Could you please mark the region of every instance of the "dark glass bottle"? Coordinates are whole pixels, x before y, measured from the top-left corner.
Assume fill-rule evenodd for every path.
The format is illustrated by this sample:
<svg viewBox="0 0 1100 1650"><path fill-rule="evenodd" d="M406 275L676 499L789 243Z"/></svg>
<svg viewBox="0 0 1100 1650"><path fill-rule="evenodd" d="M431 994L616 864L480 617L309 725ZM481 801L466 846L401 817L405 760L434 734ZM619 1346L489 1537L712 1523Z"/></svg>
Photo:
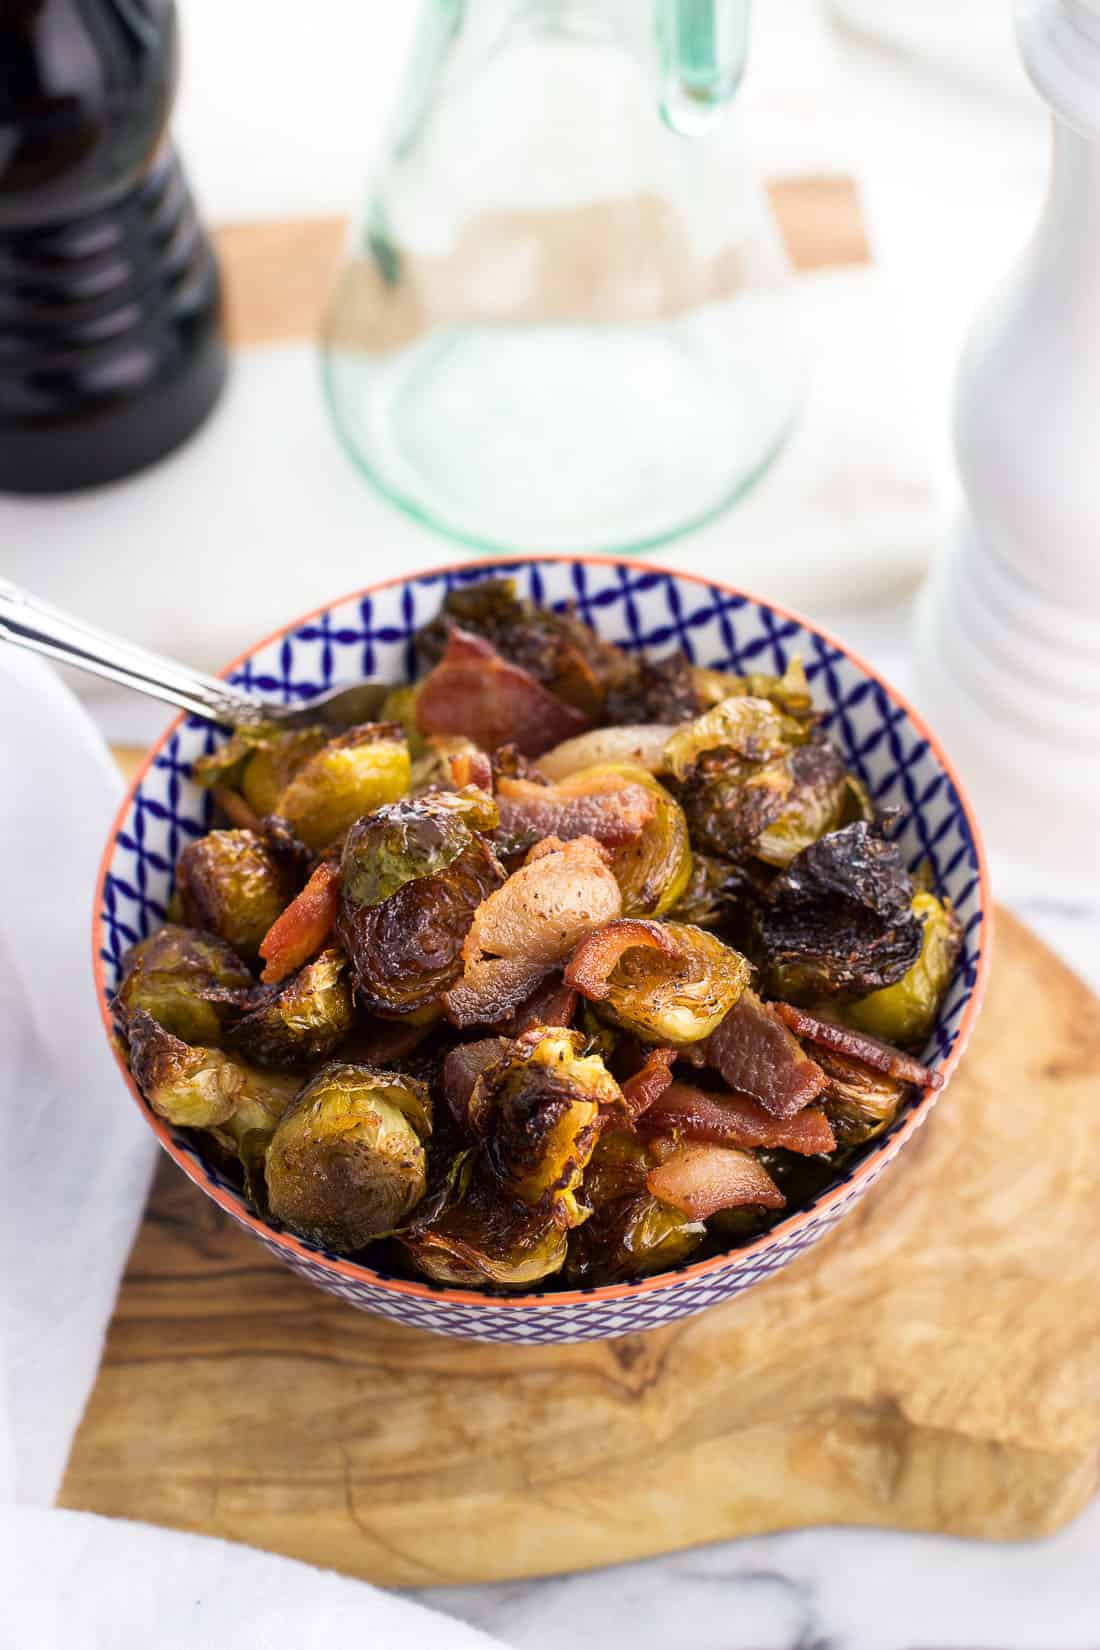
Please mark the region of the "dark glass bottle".
<svg viewBox="0 0 1100 1650"><path fill-rule="evenodd" d="M118 478L151 463L185 439L211 410L226 372L217 267L165 133L178 64L173 0L0 0L0 489L28 492L64 491Z"/></svg>

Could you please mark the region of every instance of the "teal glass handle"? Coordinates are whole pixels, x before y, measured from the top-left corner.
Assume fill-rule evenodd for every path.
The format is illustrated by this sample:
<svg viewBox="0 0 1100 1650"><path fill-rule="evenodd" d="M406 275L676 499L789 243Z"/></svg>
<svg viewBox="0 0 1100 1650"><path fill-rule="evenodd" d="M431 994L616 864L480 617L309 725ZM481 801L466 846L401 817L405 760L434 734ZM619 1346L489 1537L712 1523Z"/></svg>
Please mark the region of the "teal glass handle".
<svg viewBox="0 0 1100 1650"><path fill-rule="evenodd" d="M671 130L686 136L700 135L713 127L737 91L745 66L748 42L749 0L656 0L661 115Z"/></svg>

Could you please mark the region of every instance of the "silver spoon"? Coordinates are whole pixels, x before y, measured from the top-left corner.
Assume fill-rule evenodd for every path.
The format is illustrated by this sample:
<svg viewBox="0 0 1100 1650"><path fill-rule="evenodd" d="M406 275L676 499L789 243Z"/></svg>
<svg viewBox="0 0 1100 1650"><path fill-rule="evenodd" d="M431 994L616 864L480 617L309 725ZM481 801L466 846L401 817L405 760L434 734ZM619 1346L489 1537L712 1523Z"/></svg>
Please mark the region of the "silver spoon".
<svg viewBox="0 0 1100 1650"><path fill-rule="evenodd" d="M35 652L181 708L202 720L230 727L272 722L288 728L321 722L341 729L376 718L388 691L387 685L369 680L331 689L303 703L290 706L257 695L148 651L121 638L88 625L40 601L8 581L0 580L0 640Z"/></svg>

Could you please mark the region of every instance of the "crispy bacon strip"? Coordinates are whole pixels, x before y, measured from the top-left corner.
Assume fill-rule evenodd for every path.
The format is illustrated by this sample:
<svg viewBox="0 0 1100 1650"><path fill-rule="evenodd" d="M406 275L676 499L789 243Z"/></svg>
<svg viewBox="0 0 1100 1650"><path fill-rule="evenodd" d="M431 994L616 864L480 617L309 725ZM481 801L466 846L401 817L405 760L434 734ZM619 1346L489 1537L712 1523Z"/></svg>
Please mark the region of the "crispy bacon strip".
<svg viewBox="0 0 1100 1650"><path fill-rule="evenodd" d="M870 1035L833 1022L821 1019L790 1003L776 1003L775 1009L790 1029L807 1040L860 1062L899 1081L920 1087L937 1089L943 1086L942 1076L894 1047Z"/></svg>
<svg viewBox="0 0 1100 1650"><path fill-rule="evenodd" d="M553 835L565 840L587 835L609 847L623 846L635 840L656 813L656 799L643 787L608 774L597 789L581 794L563 794L561 789L503 776L496 787L501 831L509 838L525 832L542 837Z"/></svg>
<svg viewBox="0 0 1100 1650"><path fill-rule="evenodd" d="M729 1088L753 1098L775 1117L788 1118L811 1103L826 1086L825 1074L803 1049L774 1008L747 989L708 1039L683 1051L683 1057L698 1065L705 1065L717 1070Z"/></svg>
<svg viewBox="0 0 1100 1650"><path fill-rule="evenodd" d="M450 1050L443 1061L440 1080L444 1099L455 1121L465 1130L469 1122L469 1103L476 1082L481 1073L505 1055L511 1046L511 1039L504 1037L489 1037L478 1041L457 1045Z"/></svg>
<svg viewBox="0 0 1100 1650"><path fill-rule="evenodd" d="M836 1140L828 1119L819 1107L808 1107L785 1119L777 1119L758 1103L744 1094L711 1092L680 1081L673 1081L660 1092L637 1122L640 1129L746 1149L782 1148L805 1156L831 1152L836 1149Z"/></svg>
<svg viewBox="0 0 1100 1650"><path fill-rule="evenodd" d="M692 1219L703 1220L721 1210L750 1205L759 1205L771 1210L784 1207L785 1198L757 1158L745 1152L719 1145L692 1143L678 1148L647 1175L647 1186L652 1195L680 1209Z"/></svg>
<svg viewBox="0 0 1100 1650"><path fill-rule="evenodd" d="M572 1024L578 996L576 990L566 985L560 975L555 975L541 983L499 1028L502 1035L515 1038L535 1026L568 1027Z"/></svg>
<svg viewBox="0 0 1100 1650"><path fill-rule="evenodd" d="M417 699L416 714L419 730L426 735L463 735L490 752L506 742L513 742L525 756L534 756L589 727L588 718L578 709L561 701L526 671L505 661L487 641L458 627L452 627L442 659L424 680Z"/></svg>
<svg viewBox="0 0 1100 1650"><path fill-rule="evenodd" d="M672 1065L676 1057L675 1049L660 1046L649 1049L644 1064L634 1073L621 1082L621 1090L631 1118L635 1122L655 1104L673 1082Z"/></svg>
<svg viewBox="0 0 1100 1650"><path fill-rule="evenodd" d="M261 977L265 983L278 983L292 974L324 946L338 914L340 903L340 881L338 868L323 862L314 872L304 889L276 920L263 939L258 951L266 964Z"/></svg>
<svg viewBox="0 0 1100 1650"><path fill-rule="evenodd" d="M584 935L618 915L621 908L621 892L607 864L606 851L591 838L582 837L563 843L552 837L534 847L524 865L479 905L463 945L464 976L442 998L449 1017L454 1025L494 1024L516 1009L549 972L560 965Z"/></svg>
<svg viewBox="0 0 1100 1650"><path fill-rule="evenodd" d="M609 995L608 981L624 954L635 947L649 947L657 950L667 957L674 958L680 953L677 943L666 927L656 922L637 918L621 918L610 922L588 935L578 946L571 957L564 973L566 983L575 987L589 1000L602 1001Z"/></svg>

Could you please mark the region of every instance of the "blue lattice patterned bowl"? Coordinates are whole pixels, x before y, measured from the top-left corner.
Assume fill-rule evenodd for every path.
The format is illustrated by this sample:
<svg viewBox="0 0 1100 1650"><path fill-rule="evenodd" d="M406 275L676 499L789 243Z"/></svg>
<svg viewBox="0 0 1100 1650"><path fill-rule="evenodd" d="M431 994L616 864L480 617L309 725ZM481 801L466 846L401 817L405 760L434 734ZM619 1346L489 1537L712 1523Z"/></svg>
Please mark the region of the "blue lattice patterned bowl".
<svg viewBox="0 0 1100 1650"><path fill-rule="evenodd" d="M726 670L782 672L791 656L800 654L832 736L879 804L903 811L899 840L911 865L929 861L939 893L949 895L962 922L965 949L924 1058L947 1079L961 1056L977 1015L985 979L991 911L980 837L952 769L932 735L900 697L842 645L790 614L737 591L641 563L562 557L454 566L373 586L289 624L248 651L226 673L234 682L291 700L303 700L334 683L370 676L403 681L415 670L414 631L437 611L448 589L507 573L539 604L558 606L568 601L604 636L629 648L684 649L696 663ZM565 1342L623 1335L695 1313L764 1279L823 1237L866 1191L928 1116L938 1091L916 1096L891 1127L811 1203L743 1247L628 1284L500 1297L386 1275L312 1246L258 1217L195 1143L150 1112L119 1057L126 1081L161 1144L188 1176L271 1252L315 1284L360 1308L445 1334L492 1341ZM162 923L179 850L210 827L210 799L190 779L190 762L223 737L195 720L180 718L157 744L127 795L105 850L95 904L93 959L105 1026L112 1035L107 1007L126 948Z"/></svg>

